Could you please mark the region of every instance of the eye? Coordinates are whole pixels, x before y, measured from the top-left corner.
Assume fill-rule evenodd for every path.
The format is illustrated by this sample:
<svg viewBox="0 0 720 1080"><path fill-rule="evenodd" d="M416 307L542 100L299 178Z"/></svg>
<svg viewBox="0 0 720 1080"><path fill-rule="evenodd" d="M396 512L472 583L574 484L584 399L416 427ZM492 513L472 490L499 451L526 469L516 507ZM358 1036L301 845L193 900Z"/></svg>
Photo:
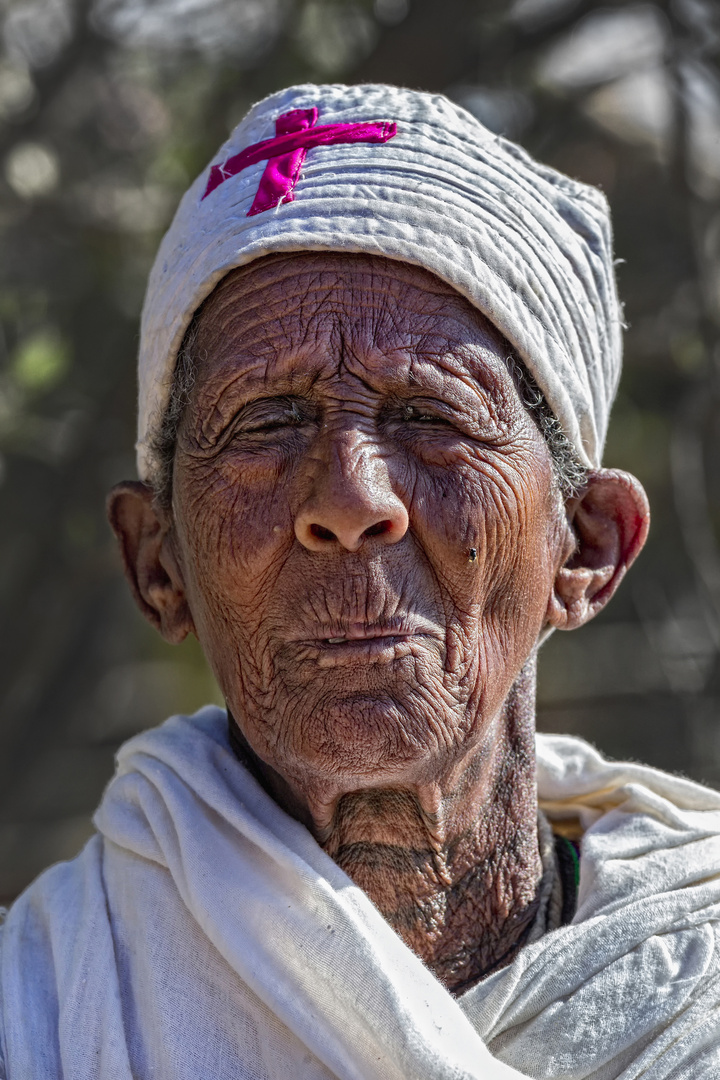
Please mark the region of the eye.
<svg viewBox="0 0 720 1080"><path fill-rule="evenodd" d="M401 418L404 422L422 425L431 424L437 426L450 426L450 421L446 418L430 408L426 408L420 405L415 405L406 403L401 408L400 412Z"/></svg>
<svg viewBox="0 0 720 1080"><path fill-rule="evenodd" d="M253 402L243 408L237 418L235 426L235 433L241 435L264 434L287 428L297 428L312 420L311 410L306 407L299 400L291 398L271 398Z"/></svg>

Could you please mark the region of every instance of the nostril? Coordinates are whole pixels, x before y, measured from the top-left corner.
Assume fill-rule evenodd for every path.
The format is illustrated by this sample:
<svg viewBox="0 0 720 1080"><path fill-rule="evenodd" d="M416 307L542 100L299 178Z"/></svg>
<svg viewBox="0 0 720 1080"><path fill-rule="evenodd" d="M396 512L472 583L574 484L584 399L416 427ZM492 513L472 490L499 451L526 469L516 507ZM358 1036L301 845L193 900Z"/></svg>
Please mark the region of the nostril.
<svg viewBox="0 0 720 1080"><path fill-rule="evenodd" d="M364 530L363 535L365 537L369 537L382 535L392 530L392 521L388 519L385 519L370 526Z"/></svg>
<svg viewBox="0 0 720 1080"><path fill-rule="evenodd" d="M333 541L337 539L336 535L331 531L318 524L312 523L309 528L310 534L317 539L328 541Z"/></svg>

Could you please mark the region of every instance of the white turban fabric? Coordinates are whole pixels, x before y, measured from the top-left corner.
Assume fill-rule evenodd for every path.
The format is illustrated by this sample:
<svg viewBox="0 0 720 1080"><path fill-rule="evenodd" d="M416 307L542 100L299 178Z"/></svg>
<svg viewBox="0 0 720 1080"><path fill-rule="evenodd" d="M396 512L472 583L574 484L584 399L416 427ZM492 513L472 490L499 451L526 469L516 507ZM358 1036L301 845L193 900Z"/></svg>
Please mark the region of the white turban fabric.
<svg viewBox="0 0 720 1080"><path fill-rule="evenodd" d="M177 354L194 313L229 270L271 253L327 250L367 253L422 266L460 292L498 328L534 377L582 462L599 465L621 364L621 314L615 286L611 230L604 195L532 160L521 148L487 130L467 112L443 97L384 85L345 86L308 84L284 90L255 105L183 198L159 250L150 278L143 312L139 361L138 472L149 481L157 473L154 446L169 398Z"/></svg>

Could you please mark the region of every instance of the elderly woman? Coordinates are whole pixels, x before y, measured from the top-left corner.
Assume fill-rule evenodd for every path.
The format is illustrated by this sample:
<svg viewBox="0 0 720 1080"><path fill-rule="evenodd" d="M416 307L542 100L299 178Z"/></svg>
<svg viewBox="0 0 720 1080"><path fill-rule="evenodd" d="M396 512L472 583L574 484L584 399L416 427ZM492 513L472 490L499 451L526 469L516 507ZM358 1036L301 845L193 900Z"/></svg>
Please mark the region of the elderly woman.
<svg viewBox="0 0 720 1080"><path fill-rule="evenodd" d="M719 1075L720 795L640 765L611 764L580 740L533 733L537 645L553 630L580 627L606 604L645 540L649 511L637 480L599 464L620 362L620 323L605 202L600 194L538 165L443 98L386 87L303 87L277 94L254 108L185 197L160 250L148 289L140 350L139 481L116 486L108 505L134 595L143 613L170 643L197 635L229 706L171 720L125 745L96 818L97 834L76 861L50 869L15 904L5 922L0 959L3 1069L9 1079L488 1080L501 1077L696 1079Z"/></svg>

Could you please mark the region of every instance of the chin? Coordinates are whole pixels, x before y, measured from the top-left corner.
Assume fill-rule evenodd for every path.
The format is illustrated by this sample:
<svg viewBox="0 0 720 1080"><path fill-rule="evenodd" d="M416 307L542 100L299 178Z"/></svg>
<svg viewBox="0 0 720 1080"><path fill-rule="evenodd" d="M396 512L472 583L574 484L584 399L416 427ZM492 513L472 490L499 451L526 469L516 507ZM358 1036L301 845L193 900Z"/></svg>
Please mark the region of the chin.
<svg viewBox="0 0 720 1080"><path fill-rule="evenodd" d="M394 782L417 782L432 762L436 768L440 757L445 763L452 740L446 725L428 722L427 704L419 716L416 702L404 701L388 694L352 692L321 700L311 709L293 710L292 729L284 740L288 758L316 775L351 780L363 785Z"/></svg>

